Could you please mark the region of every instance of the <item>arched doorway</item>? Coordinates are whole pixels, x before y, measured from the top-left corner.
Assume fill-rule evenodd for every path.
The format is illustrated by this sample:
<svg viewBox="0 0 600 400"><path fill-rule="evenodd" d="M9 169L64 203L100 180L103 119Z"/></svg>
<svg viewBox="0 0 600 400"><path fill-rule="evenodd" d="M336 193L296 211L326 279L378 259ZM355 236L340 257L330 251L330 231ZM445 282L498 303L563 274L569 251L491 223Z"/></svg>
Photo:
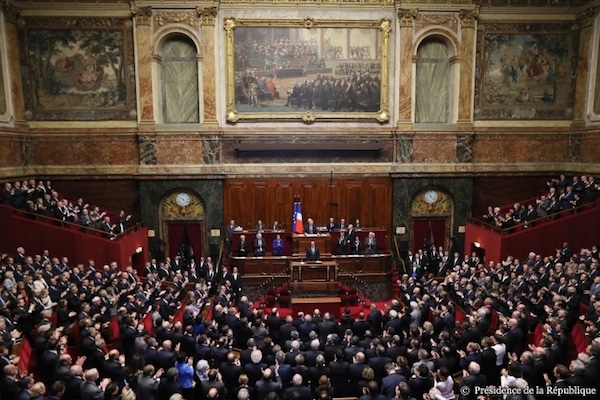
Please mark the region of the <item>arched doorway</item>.
<svg viewBox="0 0 600 400"><path fill-rule="evenodd" d="M207 253L206 242L206 235L204 222L205 216L205 207L202 201L192 190L182 189L173 192L163 198L160 207L160 217L161 237L164 243L164 254L172 259L179 254L188 262L192 258L199 259L202 255Z"/></svg>
<svg viewBox="0 0 600 400"><path fill-rule="evenodd" d="M417 257L419 270L414 272L414 265L406 265L407 269L419 276L430 273L437 274L440 262L443 256L439 251L440 246L444 251L450 251L452 246L451 239L454 203L451 197L444 191L437 187L428 187L421 190L413 199L411 205L409 248L413 255L421 254L421 258Z"/></svg>

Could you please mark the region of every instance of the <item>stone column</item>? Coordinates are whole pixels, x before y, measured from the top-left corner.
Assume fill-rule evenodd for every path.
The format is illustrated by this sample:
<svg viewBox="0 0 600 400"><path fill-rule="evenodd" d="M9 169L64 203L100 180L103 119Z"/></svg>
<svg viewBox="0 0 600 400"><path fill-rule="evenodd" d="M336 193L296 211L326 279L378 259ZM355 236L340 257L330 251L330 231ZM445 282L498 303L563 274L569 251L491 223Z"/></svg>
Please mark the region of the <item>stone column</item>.
<svg viewBox="0 0 600 400"><path fill-rule="evenodd" d="M592 45L598 46L592 39L593 34L594 10L588 9L578 14L577 19L579 23L579 44L577 60L579 60L576 81L573 124L577 125L585 123L585 119L587 112L587 101L593 101L594 97L593 93L588 96L588 84L590 77L590 72L589 63L591 60Z"/></svg>
<svg viewBox="0 0 600 400"><path fill-rule="evenodd" d="M468 125L469 130L472 124L473 83L474 61L477 19L479 15L479 8L467 10L461 10L459 14L461 25L461 38L459 59L460 63L460 69L458 105L458 125Z"/></svg>
<svg viewBox="0 0 600 400"><path fill-rule="evenodd" d="M20 66L19 41L19 34L17 26L20 13L20 9L13 5L7 2L3 5L5 24L5 29L7 48L7 62L2 66L9 74L11 83L9 88L5 88L6 96L10 94L12 101L15 125L24 124L26 121L25 114L23 84Z"/></svg>
<svg viewBox="0 0 600 400"><path fill-rule="evenodd" d="M412 120L411 118L412 108L413 52L414 54L413 41L414 31L413 33L414 20L418 13L418 9L399 9L397 14L399 19L400 25L399 44L400 42L399 55L399 89L398 127L403 130L408 130L412 129Z"/></svg>
<svg viewBox="0 0 600 400"><path fill-rule="evenodd" d="M152 64L152 49L151 40L152 32L151 28L152 10L152 6L143 7L139 7L132 5L131 10L134 16L134 27L136 38L137 72L138 85L139 91L138 95L139 107L139 129L145 131L153 131L155 126L155 119L153 99Z"/></svg>
<svg viewBox="0 0 600 400"><path fill-rule="evenodd" d="M210 7L206 8L198 7L197 11L201 21L201 45L200 60L202 64L201 74L202 84L203 112L203 127L209 127L213 128L217 127L216 94L217 87L216 83L215 56L216 47L215 42L215 20L218 11L216 7Z"/></svg>

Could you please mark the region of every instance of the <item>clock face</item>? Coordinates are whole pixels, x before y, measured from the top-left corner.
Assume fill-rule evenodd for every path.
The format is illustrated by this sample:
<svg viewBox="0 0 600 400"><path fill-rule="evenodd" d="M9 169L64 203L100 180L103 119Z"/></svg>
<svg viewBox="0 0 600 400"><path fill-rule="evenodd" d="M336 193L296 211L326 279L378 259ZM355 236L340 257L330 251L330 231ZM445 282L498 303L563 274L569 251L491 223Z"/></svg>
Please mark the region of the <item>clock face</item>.
<svg viewBox="0 0 600 400"><path fill-rule="evenodd" d="M427 190L429 191L425 192L424 197L425 201L430 204L435 203L438 199L438 195L436 191L434 190Z"/></svg>
<svg viewBox="0 0 600 400"><path fill-rule="evenodd" d="M176 198L176 202L178 205L183 207L189 205L190 203L190 195L184 192L181 192L177 194Z"/></svg>

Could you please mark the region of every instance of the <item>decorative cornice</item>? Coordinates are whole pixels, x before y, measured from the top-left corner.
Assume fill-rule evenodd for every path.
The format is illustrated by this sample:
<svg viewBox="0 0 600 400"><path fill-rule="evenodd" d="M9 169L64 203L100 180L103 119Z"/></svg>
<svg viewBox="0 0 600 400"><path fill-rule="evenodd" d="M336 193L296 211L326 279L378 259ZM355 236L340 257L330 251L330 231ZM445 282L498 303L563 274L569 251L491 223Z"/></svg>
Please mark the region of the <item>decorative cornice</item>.
<svg viewBox="0 0 600 400"><path fill-rule="evenodd" d="M479 8L474 8L476 9L466 9L460 10L459 15L459 17L461 21L461 27L464 28L475 28L476 23L479 16Z"/></svg>
<svg viewBox="0 0 600 400"><path fill-rule="evenodd" d="M197 7L197 12L200 17L201 25L204 26L214 26L215 24L215 19L217 15L218 11L218 7L209 7L205 8L201 7Z"/></svg>
<svg viewBox="0 0 600 400"><path fill-rule="evenodd" d="M589 27L593 26L594 19L595 15L595 13L594 9L590 8L589 8L576 15L577 20L579 21L580 29L588 28Z"/></svg>
<svg viewBox="0 0 600 400"><path fill-rule="evenodd" d="M7 0L3 5L4 14L6 22L16 25L19 17L21 13L21 9L14 5L15 4L10 4Z"/></svg>
<svg viewBox="0 0 600 400"><path fill-rule="evenodd" d="M154 18L156 25L162 26L173 23L186 23L191 26L198 26L198 21L197 14L192 11L172 12L166 12L162 11L155 14Z"/></svg>
<svg viewBox="0 0 600 400"><path fill-rule="evenodd" d="M414 23L414 21L418 13L418 11L415 7L411 9L399 9L398 12L398 17L400 22L400 26L403 27L412 27Z"/></svg>
<svg viewBox="0 0 600 400"><path fill-rule="evenodd" d="M150 26L152 14L152 7L150 6L142 7L138 7L132 3L131 7L131 11L135 18L136 26Z"/></svg>

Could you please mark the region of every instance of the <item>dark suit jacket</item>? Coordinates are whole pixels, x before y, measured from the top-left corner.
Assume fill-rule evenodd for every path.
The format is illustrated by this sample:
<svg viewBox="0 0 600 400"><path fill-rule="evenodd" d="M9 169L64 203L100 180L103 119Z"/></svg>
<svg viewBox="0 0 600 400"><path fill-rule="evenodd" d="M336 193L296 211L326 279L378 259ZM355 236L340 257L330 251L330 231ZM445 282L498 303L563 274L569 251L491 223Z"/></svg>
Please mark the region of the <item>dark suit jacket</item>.
<svg viewBox="0 0 600 400"><path fill-rule="evenodd" d="M320 259L320 251L318 247L315 247L313 252L310 247L306 250L306 261L319 261Z"/></svg>
<svg viewBox="0 0 600 400"><path fill-rule="evenodd" d="M285 391L283 399L285 400L289 400L294 399L293 394L297 390L300 394L300 400L312 400L312 393L309 387L305 386L292 386L288 388Z"/></svg>
<svg viewBox="0 0 600 400"><path fill-rule="evenodd" d="M138 378L137 383L137 387L136 394L137 398L145 400L156 400L159 385L159 381L150 376L143 376L143 375Z"/></svg>
<svg viewBox="0 0 600 400"><path fill-rule="evenodd" d="M84 381L81 386L81 398L84 399L96 400L100 400L104 398L104 391L98 386L94 382L90 382Z"/></svg>

